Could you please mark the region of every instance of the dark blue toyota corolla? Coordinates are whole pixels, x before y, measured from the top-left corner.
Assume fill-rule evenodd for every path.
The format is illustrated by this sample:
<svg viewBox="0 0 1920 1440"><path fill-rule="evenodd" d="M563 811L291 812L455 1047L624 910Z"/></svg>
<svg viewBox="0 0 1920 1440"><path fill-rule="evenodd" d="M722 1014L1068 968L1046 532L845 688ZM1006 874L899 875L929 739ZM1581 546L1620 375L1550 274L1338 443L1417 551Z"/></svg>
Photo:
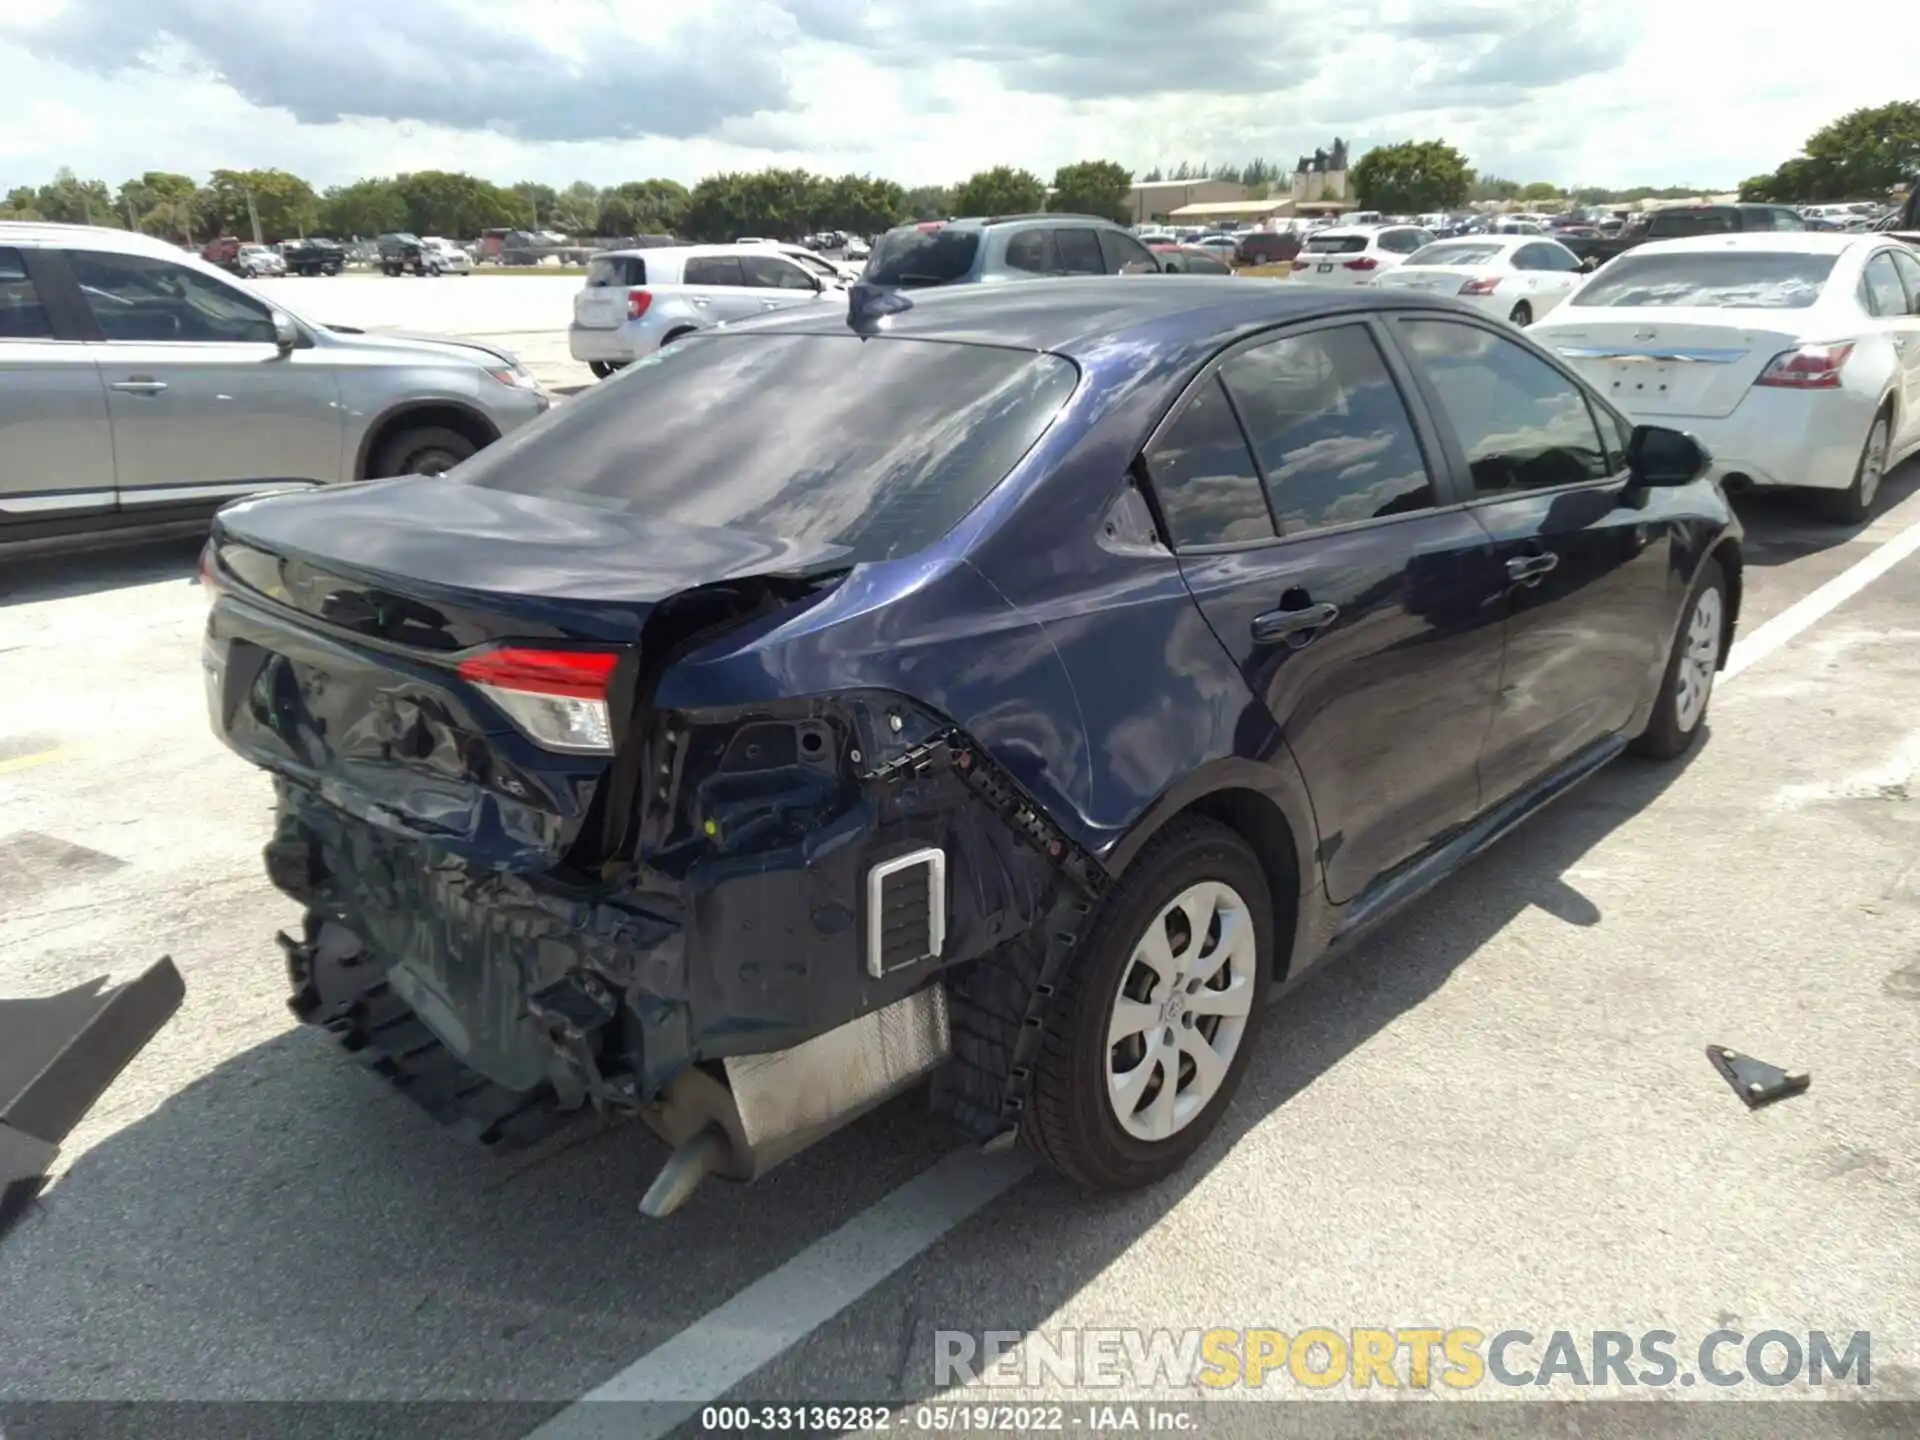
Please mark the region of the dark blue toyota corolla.
<svg viewBox="0 0 1920 1440"><path fill-rule="evenodd" d="M302 934L283 936L295 1007L456 1127L496 1146L527 1141L580 1110L641 1115L673 1149L643 1208L670 1211L708 1172L748 1180L864 1109L931 1077L935 1109L983 1142L1018 1135L1062 1171L1095 1188L1137 1187L1169 1174L1200 1145L1235 1091L1270 995L1624 749L1670 761L1696 742L1741 600L1740 531L1691 438L1629 422L1522 334L1446 301L1219 279L1057 279L895 296L688 337L450 472L241 502L219 515L207 555L209 706L225 742L276 778L270 877L308 910Z"/></svg>

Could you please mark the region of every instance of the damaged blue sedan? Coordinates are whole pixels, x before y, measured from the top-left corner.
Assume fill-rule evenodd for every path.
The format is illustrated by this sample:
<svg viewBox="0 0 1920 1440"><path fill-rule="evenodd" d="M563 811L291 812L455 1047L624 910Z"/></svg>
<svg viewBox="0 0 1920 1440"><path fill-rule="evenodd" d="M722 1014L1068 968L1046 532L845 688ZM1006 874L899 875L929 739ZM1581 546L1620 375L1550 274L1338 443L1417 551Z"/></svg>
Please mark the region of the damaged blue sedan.
<svg viewBox="0 0 1920 1440"><path fill-rule="evenodd" d="M747 1181L882 1100L929 1080L934 1109L982 1143L1018 1136L1069 1177L1100 1190L1149 1185L1186 1162L1222 1116L1255 1045L1267 999L1623 750L1673 760L1696 744L1741 603L1740 533L1698 444L1679 432L1634 426L1526 336L1445 299L1219 280L1108 278L853 297L849 311L774 318L685 338L447 473L246 500L220 512L202 566L212 601L204 652L211 720L228 745L274 777L278 824L265 856L272 883L307 908L302 933L282 936L295 1007L456 1129L495 1147L526 1143L583 1110L641 1116L673 1149L642 1208L670 1212L709 1173Z"/></svg>

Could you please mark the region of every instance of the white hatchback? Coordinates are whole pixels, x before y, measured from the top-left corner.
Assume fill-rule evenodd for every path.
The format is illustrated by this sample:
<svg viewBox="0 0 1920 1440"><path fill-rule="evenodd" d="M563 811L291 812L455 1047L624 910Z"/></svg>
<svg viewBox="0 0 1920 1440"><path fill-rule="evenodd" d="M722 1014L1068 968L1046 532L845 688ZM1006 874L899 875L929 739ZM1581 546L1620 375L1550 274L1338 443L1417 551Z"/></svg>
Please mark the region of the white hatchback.
<svg viewBox="0 0 1920 1440"><path fill-rule="evenodd" d="M1307 237L1292 264L1294 280L1323 285L1361 286L1376 278L1383 271L1404 263L1413 253L1435 242L1428 230L1407 226L1338 226L1315 231Z"/></svg>
<svg viewBox="0 0 1920 1440"><path fill-rule="evenodd" d="M1567 360L1632 419L1687 430L1707 445L1720 477L1736 486L1801 487L1817 494L1832 518L1856 525L1869 518L1884 472L1920 448L1920 256L1891 237L1824 232L1751 232L1646 243L1596 270L1551 317L1532 327L1534 338Z"/></svg>
<svg viewBox="0 0 1920 1440"><path fill-rule="evenodd" d="M1488 235L1439 241L1414 252L1403 264L1381 272L1369 282L1380 288L1402 288L1455 297L1524 328L1556 308L1583 280L1580 259L1557 241L1523 235Z"/></svg>

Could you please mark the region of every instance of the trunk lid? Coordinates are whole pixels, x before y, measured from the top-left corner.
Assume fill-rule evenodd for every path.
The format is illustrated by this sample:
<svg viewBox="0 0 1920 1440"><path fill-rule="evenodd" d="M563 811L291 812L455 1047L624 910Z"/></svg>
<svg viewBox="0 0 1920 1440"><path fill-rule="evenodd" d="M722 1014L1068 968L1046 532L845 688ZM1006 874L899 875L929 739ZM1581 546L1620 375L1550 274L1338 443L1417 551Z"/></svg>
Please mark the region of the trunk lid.
<svg viewBox="0 0 1920 1440"><path fill-rule="evenodd" d="M1382 287L1411 289L1424 293L1442 295L1458 295L1463 285L1472 280L1490 278L1500 273L1483 267L1465 266L1424 266L1402 265L1379 272L1375 283Z"/></svg>
<svg viewBox="0 0 1920 1440"><path fill-rule="evenodd" d="M1718 311L1713 322L1676 318L1671 308L1596 308L1586 313L1605 314L1605 320L1575 320L1579 307L1559 311L1551 327L1535 327L1534 338L1563 357L1597 389L1633 417L1719 417L1733 413L1772 358L1803 343L1799 330L1781 326L1781 311Z"/></svg>
<svg viewBox="0 0 1920 1440"><path fill-rule="evenodd" d="M583 289L577 293L574 302L574 317L576 325L588 329L616 329L628 318L629 297L627 288L606 286Z"/></svg>
<svg viewBox="0 0 1920 1440"><path fill-rule="evenodd" d="M644 645L668 650L678 636L646 629L658 608L690 590L731 580L817 578L843 567L839 546L798 546L739 530L701 527L416 476L240 502L219 513L209 545L209 579L215 593L204 656L210 719L223 741L254 764L302 783L344 812L499 869L550 868L572 846L644 699ZM461 662L507 644L543 653L588 650L617 656L604 693L616 752L568 753L537 744L484 688L461 674Z"/></svg>

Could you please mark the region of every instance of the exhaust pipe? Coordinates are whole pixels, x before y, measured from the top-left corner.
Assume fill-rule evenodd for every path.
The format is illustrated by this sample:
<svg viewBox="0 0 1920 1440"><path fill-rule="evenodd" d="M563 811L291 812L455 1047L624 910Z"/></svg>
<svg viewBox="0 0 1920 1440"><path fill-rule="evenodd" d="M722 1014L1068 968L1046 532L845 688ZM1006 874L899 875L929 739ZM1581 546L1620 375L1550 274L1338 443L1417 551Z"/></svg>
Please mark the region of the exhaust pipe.
<svg viewBox="0 0 1920 1440"><path fill-rule="evenodd" d="M125 1068L177 1011L184 997L184 981L170 957L164 957L133 980L105 989L105 976L54 996L0 1001L0 1237L43 1188L59 1147Z"/></svg>

